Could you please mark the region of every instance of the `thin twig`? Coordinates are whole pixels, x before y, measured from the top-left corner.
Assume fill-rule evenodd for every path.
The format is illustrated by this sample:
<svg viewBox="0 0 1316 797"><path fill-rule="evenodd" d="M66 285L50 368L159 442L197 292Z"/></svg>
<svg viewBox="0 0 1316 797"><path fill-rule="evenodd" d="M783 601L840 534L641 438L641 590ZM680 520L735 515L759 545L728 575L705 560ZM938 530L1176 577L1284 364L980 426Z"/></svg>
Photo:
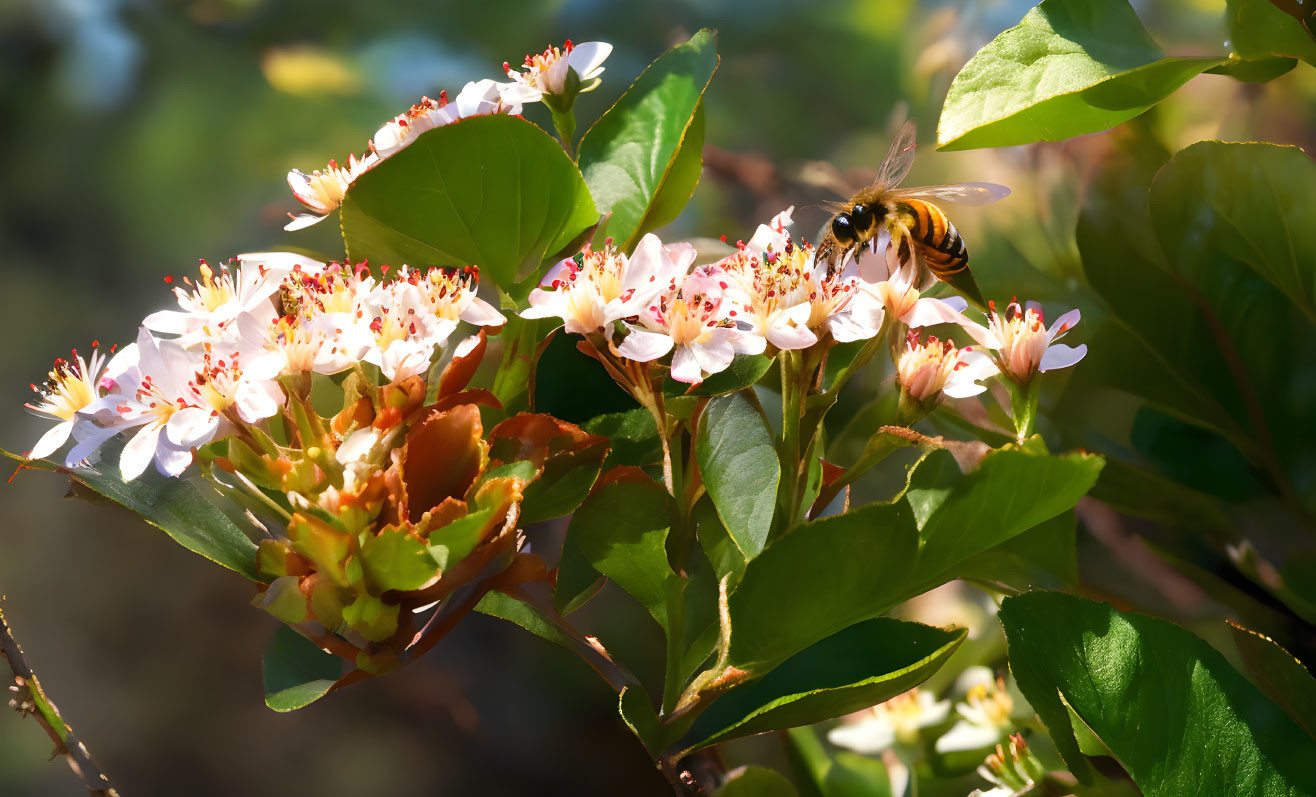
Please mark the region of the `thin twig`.
<svg viewBox="0 0 1316 797"><path fill-rule="evenodd" d="M22 715L34 717L47 733L54 745L54 755L63 755L71 769L92 794L108 797L118 797L118 793L92 759L88 751L46 696L9 627L0 608L0 654L8 663L13 674L13 684L9 689L17 695L8 704Z"/></svg>

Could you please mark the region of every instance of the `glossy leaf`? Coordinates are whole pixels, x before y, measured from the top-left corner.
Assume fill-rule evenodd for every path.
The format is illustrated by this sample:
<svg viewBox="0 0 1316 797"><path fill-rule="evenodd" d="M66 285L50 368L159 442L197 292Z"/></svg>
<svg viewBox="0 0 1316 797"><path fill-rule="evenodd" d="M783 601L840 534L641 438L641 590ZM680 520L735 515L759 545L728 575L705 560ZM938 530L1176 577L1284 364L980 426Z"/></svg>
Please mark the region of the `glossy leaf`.
<svg viewBox="0 0 1316 797"><path fill-rule="evenodd" d="M1316 737L1316 681L1306 667L1290 653L1268 637L1230 622L1230 630L1246 671L1256 685L1288 714L1310 736Z"/></svg>
<svg viewBox="0 0 1316 797"><path fill-rule="evenodd" d="M1222 57L1190 58L1166 57L1145 30L1127 0L1046 0L1027 14L1019 25L1004 32L980 51L963 68L950 86L938 128L938 148L951 150L1018 145L1038 141L1053 141L1109 129L1146 111L1200 72L1225 62Z"/></svg>
<svg viewBox="0 0 1316 797"><path fill-rule="evenodd" d="M1089 194L1078 223L1076 236L1086 276L1109 310L1110 320L1094 334L1084 368L1094 382L1138 396L1162 411L1218 433L1251 458L1257 458L1255 414L1249 409L1240 376L1259 384L1282 384L1292 360L1290 305L1277 288L1223 250L1200 252L1205 259L1192 263L1184 276L1178 275L1164 253L1146 198L1153 179L1166 155L1141 137L1122 141L1119 153L1111 157ZM1196 224L1207 224L1215 211L1190 199L1176 205L1200 217ZM1185 281L1188 273L1203 279L1198 285ZM1172 234L1183 222L1167 219ZM1248 358L1236 359L1231 352L1250 351Z"/></svg>
<svg viewBox="0 0 1316 797"><path fill-rule="evenodd" d="M662 485L639 472L600 485L575 513L568 528L567 537L593 569L615 582L643 605L665 630L668 624L666 605L668 582L677 578L668 563L665 546L670 520L668 505L669 497Z"/></svg>
<svg viewBox="0 0 1316 797"><path fill-rule="evenodd" d="M604 467L628 465L639 467L659 463L662 459L661 443L658 437L656 424L650 411L641 407L625 411L597 415L582 424L582 428L591 433L609 437L611 448Z"/></svg>
<svg viewBox="0 0 1316 797"><path fill-rule="evenodd" d="M613 238L624 249L629 252L644 233L672 220L688 199L699 176L699 161L691 152L682 157L683 145L702 147L702 115L698 113L703 95L718 64L714 32L702 29L687 42L658 57L622 96L585 134L580 145L579 165L601 213L612 213L599 235Z"/></svg>
<svg viewBox="0 0 1316 797"><path fill-rule="evenodd" d="M772 433L758 411L745 396L737 393L710 400L700 420L695 452L706 488L726 529L747 561L760 553L766 544L775 508L775 498L780 478L780 466Z"/></svg>
<svg viewBox="0 0 1316 797"><path fill-rule="evenodd" d="M361 564L372 585L381 590L415 590L437 575L439 565L431 555L424 541L408 533L404 528L389 526L374 535L366 535L360 550Z"/></svg>
<svg viewBox="0 0 1316 797"><path fill-rule="evenodd" d="M263 675L266 705L275 711L286 712L301 708L322 697L332 688L343 672L343 660L322 650L289 627L280 624L263 656Z"/></svg>
<svg viewBox="0 0 1316 797"><path fill-rule="evenodd" d="M184 547L254 581L264 580L256 570L257 546L217 507L206 498L202 491L211 489L191 480L165 477L151 470L129 483L120 478L116 457L110 452L118 448L107 446L103 456L89 468L67 469L45 460L31 461L2 449L0 453L30 468L55 472L68 476L71 481L131 511L153 526L159 528Z"/></svg>
<svg viewBox="0 0 1316 797"><path fill-rule="evenodd" d="M1066 706L1109 748L1144 794L1155 797L1198 792L1206 785L1216 794L1305 795L1316 791L1316 770L1310 766L1316 754L1316 743L1202 639L1173 624L1143 615L1120 613L1107 605L1058 593L1037 592L1005 599L998 614L1008 637L1011 669L1020 688L1046 725L1070 769L1084 784L1093 782L1091 767L1078 749Z"/></svg>
<svg viewBox="0 0 1316 797"><path fill-rule="evenodd" d="M875 705L918 685L945 663L967 635L963 629L950 631L890 618L876 618L852 626L796 654L759 681L731 690L698 717L690 735L690 747L703 747L729 739L823 721Z"/></svg>
<svg viewBox="0 0 1316 797"><path fill-rule="evenodd" d="M1226 20L1231 46L1238 55L1249 59L1262 58L1268 55L1284 56L1303 60L1312 65L1316 65L1316 41L1298 20L1281 10L1269 0L1227 0Z"/></svg>
<svg viewBox="0 0 1316 797"><path fill-rule="evenodd" d="M870 504L847 513L804 524L778 540L748 565L739 586L728 596L732 628L730 664L755 674L764 673L794 654L852 624L879 615L902 600L950 580L962 562L1072 508L1095 482L1103 460L1087 454L1047 456L1029 448L1010 447L988 454L974 472L960 475L950 454L943 451L926 458L914 472L908 492L892 504Z"/></svg>
<svg viewBox="0 0 1316 797"><path fill-rule="evenodd" d="M414 142L355 180L341 205L342 227L349 258L381 264L424 266L480 266L482 274L519 300L530 290L532 277L543 260L597 221L598 214L580 172L551 137L524 119L500 114L467 119L420 134Z"/></svg>
<svg viewBox="0 0 1316 797"><path fill-rule="evenodd" d="M1211 252L1223 251L1267 280L1316 321L1316 259L1316 209L1310 201L1311 186L1316 183L1316 163L1300 149L1264 143L1229 143L1209 141L1197 143L1174 155L1157 176L1148 198L1153 225L1171 269L1189 282L1205 290L1217 278Z"/></svg>
<svg viewBox="0 0 1316 797"><path fill-rule="evenodd" d="M1034 527L974 557L955 569L957 577L981 582L1005 591L1012 590L1077 588L1079 583L1076 545L1077 539L1076 518L1073 512L1066 512Z"/></svg>

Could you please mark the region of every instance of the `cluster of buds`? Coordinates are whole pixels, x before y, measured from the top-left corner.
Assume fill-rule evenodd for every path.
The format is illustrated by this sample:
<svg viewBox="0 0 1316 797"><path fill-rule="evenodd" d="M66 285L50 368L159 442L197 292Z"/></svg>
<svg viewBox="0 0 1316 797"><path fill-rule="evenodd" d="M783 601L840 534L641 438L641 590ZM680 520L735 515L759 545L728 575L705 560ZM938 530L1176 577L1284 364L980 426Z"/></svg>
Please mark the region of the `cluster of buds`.
<svg viewBox="0 0 1316 797"><path fill-rule="evenodd" d="M173 289L179 307L147 316L135 342L108 357L100 351L56 362L31 409L55 422L30 453L43 458L72 443L65 464L79 466L116 436L126 437L117 465L125 482L139 478L152 464L163 475L176 478L195 466L241 507L266 539L259 545L260 606L369 672L388 668L424 637L413 619L470 583L486 589L512 577L543 577L543 565L514 567L523 505L569 469L601 466L608 442L546 415L515 415L484 432L482 408L500 409L490 392L467 387L486 350L486 329L501 327L506 318L477 295L478 269L385 269L381 277L362 264L321 263L292 253L245 254L223 265L201 264L199 274ZM464 322L477 331L451 348L448 341ZM462 594L452 613L469 610L479 594ZM94 465L105 468L108 451Z"/></svg>
<svg viewBox="0 0 1316 797"><path fill-rule="evenodd" d="M306 173L296 168L288 172L287 180L295 198L305 208L304 212L291 214L285 230L297 230L318 223L339 208L349 187L364 173L413 143L420 134L467 118L497 114L520 115L525 104L542 101L555 111L569 111L577 94L598 87L603 64L613 47L604 42L591 42L573 46L569 40L563 48L550 48L539 54L526 56L523 72L504 64L510 83L488 79L469 82L450 100L446 91L440 92L437 99L425 97L381 126L368 143L367 153L360 157L350 153L344 166L332 159L325 168Z"/></svg>
<svg viewBox="0 0 1316 797"><path fill-rule="evenodd" d="M1011 735L1006 745L998 744L994 752L988 755L983 765L978 768L979 775L991 783L993 787L985 791L976 789L969 797L1016 797L1033 794L1058 794L1069 793L1068 789L1052 790L1046 782L1047 773L1043 765L1028 747L1022 735L1017 733Z"/></svg>

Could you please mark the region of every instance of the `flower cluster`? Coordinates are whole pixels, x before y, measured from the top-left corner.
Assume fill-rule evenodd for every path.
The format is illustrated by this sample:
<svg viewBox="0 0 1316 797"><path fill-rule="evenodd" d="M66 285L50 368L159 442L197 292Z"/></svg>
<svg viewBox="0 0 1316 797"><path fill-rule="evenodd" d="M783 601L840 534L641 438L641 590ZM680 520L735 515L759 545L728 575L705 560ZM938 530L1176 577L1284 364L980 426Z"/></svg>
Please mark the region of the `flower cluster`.
<svg viewBox="0 0 1316 797"><path fill-rule="evenodd" d="M900 328L907 333L906 349L897 357L897 379L907 399L928 409L943 397L962 398L984 392L983 381L999 373L1023 383L1035 373L1074 364L1085 354L1085 346L1072 349L1052 342L1078 320L1078 311L1069 312L1048 331L1040 328L1040 310L1032 307L1023 315L1014 303L1003 319L993 312L985 325L968 318L964 299L925 297L918 289L919 265L897 261L885 235L872 244L879 256L868 258L862 270L852 259L833 270L817 259L810 243L793 239L787 229L792 224L792 207L759 227L749 242L739 242L735 252L711 264L693 266L697 252L687 243L664 245L653 233L643 237L630 257L612 247L585 251L554 266L529 297L530 308L520 314L526 318L560 318L566 332L591 337L596 345L631 363L649 363L671 354L670 375L679 381L695 385L730 366L735 355L810 349L876 338L883 330ZM939 324L954 324L977 343L963 348L931 336L922 343L916 330ZM888 265L884 271L870 265L874 261Z"/></svg>
<svg viewBox="0 0 1316 797"><path fill-rule="evenodd" d="M291 253L245 254L217 267L202 261L197 279L186 278L174 291L179 309L156 312L145 318L135 343L121 350L109 361L97 350L89 360L57 361L46 384L36 388L43 400L31 408L59 422L36 445L31 455L46 457L73 437L77 442L65 460L71 465L82 461L117 433L127 437L119 465L124 480L136 479L153 461L159 472L176 477L191 464L196 450L217 439L233 436L250 438L255 428L284 411L291 399L304 399L312 375L333 375L371 363L391 385L428 373L434 358L461 321L485 327L498 327L506 319L476 294L477 271L399 269L391 278L377 279L364 267L325 264Z"/></svg>
<svg viewBox="0 0 1316 797"><path fill-rule="evenodd" d="M562 104L555 98L564 97L568 108L575 94L598 87L603 64L613 47L604 42L591 42L573 46L569 40L563 48L550 48L539 54L526 56L524 71L517 71L504 64L510 83L490 79L468 82L452 100L444 90L436 99L425 97L380 127L369 142L367 152L360 157L350 153L345 166L332 159L325 168L307 173L297 169L290 170L286 179L295 197L305 208L305 213L289 214L291 221L284 226L286 230L297 230L316 224L339 208L348 189L356 179L385 159L408 147L421 133L471 117L497 114L520 115L525 104L543 101L556 106Z"/></svg>

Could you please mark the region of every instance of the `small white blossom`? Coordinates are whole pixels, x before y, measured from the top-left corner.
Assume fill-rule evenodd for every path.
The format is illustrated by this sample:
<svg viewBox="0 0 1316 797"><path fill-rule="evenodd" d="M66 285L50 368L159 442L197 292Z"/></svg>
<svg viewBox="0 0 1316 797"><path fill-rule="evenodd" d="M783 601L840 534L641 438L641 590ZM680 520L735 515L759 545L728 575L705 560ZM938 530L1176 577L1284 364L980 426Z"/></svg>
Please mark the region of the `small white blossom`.
<svg viewBox="0 0 1316 797"><path fill-rule="evenodd" d="M988 336L987 346L992 350L1002 373L1018 384L1026 384L1035 373L1060 369L1074 365L1086 355L1087 349L1085 343L1075 347L1054 343L1080 321L1080 312L1076 308L1060 316L1048 329L1045 325L1040 305L1030 302L1025 309L1016 301L1009 304L1004 314L997 313L994 301L989 304L991 310L987 326L974 325L980 335Z"/></svg>
<svg viewBox="0 0 1316 797"><path fill-rule="evenodd" d="M915 688L869 709L846 718L845 723L828 732L828 740L833 744L866 755L875 755L898 744L907 747L917 746L922 728L940 724L948 717L951 701L937 701L931 693Z"/></svg>
<svg viewBox="0 0 1316 797"><path fill-rule="evenodd" d="M737 327L728 315L729 308L723 297L726 283L721 273L701 267L685 277L678 288L658 298L639 315L641 327L631 327L627 337L617 349L618 355L644 363L663 356L674 349L670 372L673 379L690 384L699 384L708 376L722 371L729 367L737 353L761 354L767 344L762 337Z"/></svg>
<svg viewBox="0 0 1316 797"><path fill-rule="evenodd" d="M574 70L579 80L579 92L590 91L598 85L598 78L604 70L602 64L612 52L612 45L605 42L590 42L574 45L569 39L562 48L550 47L541 53L525 56L522 70L513 69L507 62L502 65L512 82L505 94L524 104L542 100L544 95L562 95L566 92L569 72Z"/></svg>
<svg viewBox="0 0 1316 797"><path fill-rule="evenodd" d="M997 367L989 356L971 346L958 350L951 341L929 336L925 342L919 342L917 334L911 330L907 338L906 347L897 361L897 382L916 403L936 400L940 393L952 398L965 398L984 392L987 388L978 382L997 373Z"/></svg>
<svg viewBox="0 0 1316 797"><path fill-rule="evenodd" d="M358 177L378 162L380 156L372 152L360 158L350 153L346 166L341 166L331 159L324 170L315 170L309 175L297 169L291 169L286 177L295 198L310 212L296 214L288 214L291 219L284 227L288 232L308 227L321 221L340 206L348 188Z"/></svg>
<svg viewBox="0 0 1316 797"><path fill-rule="evenodd" d="M619 320L638 316L662 294L673 290L694 261L695 251L688 243L664 247L656 236L648 234L643 237L630 257L610 247L600 251L587 251L576 257L563 260L546 273L540 284L529 296L530 307L519 315L524 318L562 318L566 333L590 335Z"/></svg>

